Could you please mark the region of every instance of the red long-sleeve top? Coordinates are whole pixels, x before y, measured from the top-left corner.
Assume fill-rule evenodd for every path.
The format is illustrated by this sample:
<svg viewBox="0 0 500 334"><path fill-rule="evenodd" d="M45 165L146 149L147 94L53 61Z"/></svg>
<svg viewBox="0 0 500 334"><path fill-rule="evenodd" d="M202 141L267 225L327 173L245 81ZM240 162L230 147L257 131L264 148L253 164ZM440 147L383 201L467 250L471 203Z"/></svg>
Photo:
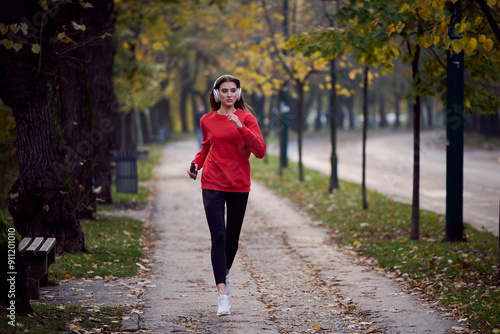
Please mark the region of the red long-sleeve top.
<svg viewBox="0 0 500 334"><path fill-rule="evenodd" d="M263 158L266 152L266 147L258 124L254 115L241 109L236 109L235 114L240 120L242 124L242 128L238 129L233 122L229 122L226 115L220 115L215 111L205 114L200 121L200 126L203 136L202 147L195 157L193 163L197 164L199 169L203 168L201 183L201 188L206 189L231 192L249 192L251 183L250 178L250 166L249 159L251 152L259 159Z"/></svg>

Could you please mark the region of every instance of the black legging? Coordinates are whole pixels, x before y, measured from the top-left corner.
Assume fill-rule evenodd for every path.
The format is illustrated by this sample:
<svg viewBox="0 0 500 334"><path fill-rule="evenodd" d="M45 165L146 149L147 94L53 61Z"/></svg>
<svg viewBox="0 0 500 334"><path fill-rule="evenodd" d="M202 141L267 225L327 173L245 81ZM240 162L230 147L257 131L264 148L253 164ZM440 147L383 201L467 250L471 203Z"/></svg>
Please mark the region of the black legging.
<svg viewBox="0 0 500 334"><path fill-rule="evenodd" d="M238 242L247 204L249 193L245 193L227 192L203 189L203 200L206 216L210 231L212 243L211 252L212 265L216 284L225 283L226 269L230 269L232 265L238 249ZM227 205L227 226L225 222L225 205Z"/></svg>

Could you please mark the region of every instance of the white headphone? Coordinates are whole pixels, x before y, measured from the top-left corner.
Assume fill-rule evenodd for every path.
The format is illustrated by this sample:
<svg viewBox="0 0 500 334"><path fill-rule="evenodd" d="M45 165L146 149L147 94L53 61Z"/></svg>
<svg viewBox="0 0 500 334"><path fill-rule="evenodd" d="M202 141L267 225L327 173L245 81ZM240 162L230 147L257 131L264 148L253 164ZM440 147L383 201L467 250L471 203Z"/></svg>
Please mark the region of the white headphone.
<svg viewBox="0 0 500 334"><path fill-rule="evenodd" d="M220 101L220 97L219 90L215 88L219 80L223 77L229 77L237 79L235 77L231 75L225 74L216 79L213 86L213 94L215 102L219 102ZM241 88L237 88L237 101L240 100L242 91Z"/></svg>

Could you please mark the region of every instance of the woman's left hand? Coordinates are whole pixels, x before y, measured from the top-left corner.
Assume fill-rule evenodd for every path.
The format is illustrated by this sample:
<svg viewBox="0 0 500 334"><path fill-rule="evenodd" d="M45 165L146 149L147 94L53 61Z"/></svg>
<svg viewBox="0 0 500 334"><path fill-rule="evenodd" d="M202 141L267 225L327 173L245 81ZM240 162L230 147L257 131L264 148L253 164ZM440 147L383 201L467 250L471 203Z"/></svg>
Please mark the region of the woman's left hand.
<svg viewBox="0 0 500 334"><path fill-rule="evenodd" d="M241 130L242 124L240 120L239 120L238 116L233 113L232 113L228 115L227 118L229 122L233 122L239 130L240 128Z"/></svg>

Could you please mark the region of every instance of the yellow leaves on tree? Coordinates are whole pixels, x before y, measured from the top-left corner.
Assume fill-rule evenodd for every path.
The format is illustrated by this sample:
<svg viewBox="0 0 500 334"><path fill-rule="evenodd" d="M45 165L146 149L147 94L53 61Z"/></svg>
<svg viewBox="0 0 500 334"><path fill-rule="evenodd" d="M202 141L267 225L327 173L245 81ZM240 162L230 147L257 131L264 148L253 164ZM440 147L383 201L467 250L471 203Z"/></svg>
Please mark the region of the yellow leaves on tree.
<svg viewBox="0 0 500 334"><path fill-rule="evenodd" d="M467 42L464 48L464 52L466 52L466 54L471 55L472 53L476 48L478 43L476 39L474 38L470 38Z"/></svg>

